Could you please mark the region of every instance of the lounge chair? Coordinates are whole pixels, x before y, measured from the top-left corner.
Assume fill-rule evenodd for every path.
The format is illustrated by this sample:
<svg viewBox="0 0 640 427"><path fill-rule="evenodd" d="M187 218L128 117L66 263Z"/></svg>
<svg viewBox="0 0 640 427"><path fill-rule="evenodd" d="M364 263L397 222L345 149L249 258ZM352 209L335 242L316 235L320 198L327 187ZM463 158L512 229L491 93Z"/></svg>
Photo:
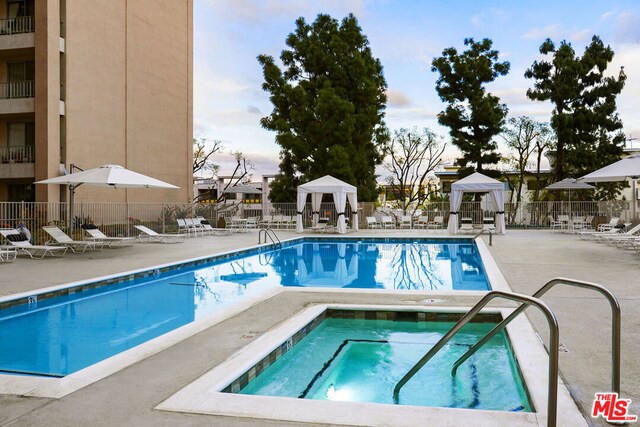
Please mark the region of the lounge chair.
<svg viewBox="0 0 640 427"><path fill-rule="evenodd" d="M415 218L417 219L414 222L414 228L427 228L429 221L429 220L428 216L424 216L421 215Z"/></svg>
<svg viewBox="0 0 640 427"><path fill-rule="evenodd" d="M472 218L466 217L465 217L461 219L461 223L460 227L458 231L460 233L473 233L476 231L473 227L473 222Z"/></svg>
<svg viewBox="0 0 640 427"><path fill-rule="evenodd" d="M388 229L386 228L394 229L396 228L396 224L394 220L391 216L382 216L381 220L382 228Z"/></svg>
<svg viewBox="0 0 640 427"><path fill-rule="evenodd" d="M111 237L107 236L93 224L86 224L82 226L82 227L89 236L85 239L92 241L96 241L104 243L108 247L119 247L132 246L135 241L135 237Z"/></svg>
<svg viewBox="0 0 640 427"><path fill-rule="evenodd" d="M612 217L609 223L599 224L596 230L586 231L582 231L577 233L581 240L585 240L596 239L598 234L603 233L607 233L611 234L614 233L618 233L622 230L614 228L618 223L620 219L617 217Z"/></svg>
<svg viewBox="0 0 640 427"><path fill-rule="evenodd" d="M61 246L35 245L32 245L25 235L14 229L0 229L0 233L5 239L7 241L21 253L27 253L31 258L38 259L43 259L46 255L55 256L63 256L69 248Z"/></svg>
<svg viewBox="0 0 640 427"><path fill-rule="evenodd" d="M12 262L15 260L17 253L17 249L14 247L0 247L0 262Z"/></svg>
<svg viewBox="0 0 640 427"><path fill-rule="evenodd" d="M439 229L443 228L444 221L444 217L437 215L439 216L435 216L433 220L428 222L426 228L429 229Z"/></svg>
<svg viewBox="0 0 640 427"><path fill-rule="evenodd" d="M493 231L491 232L495 231L495 218L493 217L485 217L483 218L483 222L482 229L484 230Z"/></svg>
<svg viewBox="0 0 640 427"><path fill-rule="evenodd" d="M412 227L412 219L411 215L402 215L399 224L400 229L401 228L407 228L411 229Z"/></svg>
<svg viewBox="0 0 640 427"><path fill-rule="evenodd" d="M380 229L381 227L381 223L374 217L376 216L369 216L367 217L366 218L367 228L372 229Z"/></svg>
<svg viewBox="0 0 640 427"><path fill-rule="evenodd" d="M53 238L53 240L46 243L52 245L68 247L74 253L85 253L87 249L94 250L101 250L105 244L105 243L97 241L78 241L74 240L56 226L43 226L42 228L47 234Z"/></svg>
<svg viewBox="0 0 640 427"><path fill-rule="evenodd" d="M634 241L640 239L640 223L629 230L625 232L620 232L618 233L614 232L597 234L593 236L598 239L599 242L603 242L613 246L623 247L628 245Z"/></svg>
<svg viewBox="0 0 640 427"><path fill-rule="evenodd" d="M137 238L142 242L146 241L150 243L156 242L163 243L176 243L183 242L185 235L183 234L162 234L148 228L148 227L141 225L134 225L134 227L142 233Z"/></svg>
<svg viewBox="0 0 640 427"><path fill-rule="evenodd" d="M326 232L329 226L329 218L323 217L324 218L319 218L319 219L316 225L312 226L311 229L312 230L316 232Z"/></svg>

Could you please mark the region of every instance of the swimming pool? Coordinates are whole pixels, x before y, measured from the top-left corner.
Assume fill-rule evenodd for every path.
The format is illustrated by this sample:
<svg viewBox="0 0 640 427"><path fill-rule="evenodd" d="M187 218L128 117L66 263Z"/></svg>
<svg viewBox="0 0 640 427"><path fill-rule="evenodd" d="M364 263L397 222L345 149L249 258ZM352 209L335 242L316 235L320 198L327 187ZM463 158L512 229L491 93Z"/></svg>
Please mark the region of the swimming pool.
<svg viewBox="0 0 640 427"><path fill-rule="evenodd" d="M242 394L356 402L393 403L393 388L400 379L455 323L450 322L419 320L414 316L404 316L390 320L380 320L384 315L398 313L372 312L369 316L363 315L355 318L328 317L298 342L294 344L273 363L258 373L254 365L252 378L238 393ZM469 362L462 365L455 377L451 376L450 369L454 362L501 320L498 316L482 323L473 322L465 326L441 352L412 378L402 390L399 404L408 405L511 411L531 411L531 406L506 334L494 337ZM233 384L222 391L230 391L234 388ZM337 315L332 309L327 316ZM262 367L265 362L261 361L257 366Z"/></svg>
<svg viewBox="0 0 640 427"><path fill-rule="evenodd" d="M430 240L385 239L305 239L285 244L281 249L261 248L144 272L100 282L84 284L80 287L28 298L26 303L11 304L0 312L0 373L60 377L68 375L197 320L206 318L244 300L258 297L266 290L278 287L415 290L489 290L482 262L474 243L469 240L452 239Z"/></svg>

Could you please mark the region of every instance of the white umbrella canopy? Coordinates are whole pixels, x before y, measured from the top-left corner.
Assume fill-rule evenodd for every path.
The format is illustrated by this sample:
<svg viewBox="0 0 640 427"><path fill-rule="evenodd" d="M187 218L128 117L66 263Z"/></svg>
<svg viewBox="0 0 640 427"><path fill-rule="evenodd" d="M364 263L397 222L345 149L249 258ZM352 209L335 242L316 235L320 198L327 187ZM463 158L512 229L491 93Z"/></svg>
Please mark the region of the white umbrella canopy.
<svg viewBox="0 0 640 427"><path fill-rule="evenodd" d="M569 202L569 213L571 216L571 190L595 190L595 186L593 186L585 182L581 181L571 178L565 178L565 179L554 183L544 188L550 190L568 190Z"/></svg>
<svg viewBox="0 0 640 427"><path fill-rule="evenodd" d="M630 177L632 181L632 199L631 203L632 209L632 217L635 218L636 214L636 181L640 176L640 154L634 154L584 176L579 181L592 182L608 182L623 181Z"/></svg>
<svg viewBox="0 0 640 427"><path fill-rule="evenodd" d="M628 178L637 179L640 177L640 154L634 154L593 172L579 179L580 181L591 182L608 182L623 181Z"/></svg>
<svg viewBox="0 0 640 427"><path fill-rule="evenodd" d="M72 185L77 186L83 184L102 187L125 188L152 188L179 189L179 187L139 173L130 170L118 165L104 165L99 167L62 176L48 179L36 182L36 184L49 184Z"/></svg>

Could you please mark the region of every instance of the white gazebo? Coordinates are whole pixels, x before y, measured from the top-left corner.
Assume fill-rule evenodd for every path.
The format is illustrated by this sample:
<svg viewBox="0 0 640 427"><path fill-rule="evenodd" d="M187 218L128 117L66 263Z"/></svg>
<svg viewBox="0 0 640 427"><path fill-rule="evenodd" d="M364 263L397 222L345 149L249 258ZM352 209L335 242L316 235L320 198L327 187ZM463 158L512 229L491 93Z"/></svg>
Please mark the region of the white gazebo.
<svg viewBox="0 0 640 427"><path fill-rule="evenodd" d="M448 224L448 230L449 234L456 234L458 227L458 211L461 206L463 193L467 192L476 193L480 193L489 192L497 209L496 214L497 214L495 223L496 233L505 234L504 205L504 184L499 181L482 174L476 172L452 184L451 188L450 205L450 214Z"/></svg>
<svg viewBox="0 0 640 427"><path fill-rule="evenodd" d="M354 230L358 230L357 203L357 188L354 186L339 180L331 176L327 175L322 177L299 186L298 185L297 204L297 212L296 231L300 234L303 230L303 220L302 215L306 202L308 194L311 194L311 198L313 218L313 224L316 225L319 218L321 201L324 193L332 193L335 206L338 213L337 224L337 232L341 234L346 233L345 211L347 199L353 213L353 219L352 224Z"/></svg>

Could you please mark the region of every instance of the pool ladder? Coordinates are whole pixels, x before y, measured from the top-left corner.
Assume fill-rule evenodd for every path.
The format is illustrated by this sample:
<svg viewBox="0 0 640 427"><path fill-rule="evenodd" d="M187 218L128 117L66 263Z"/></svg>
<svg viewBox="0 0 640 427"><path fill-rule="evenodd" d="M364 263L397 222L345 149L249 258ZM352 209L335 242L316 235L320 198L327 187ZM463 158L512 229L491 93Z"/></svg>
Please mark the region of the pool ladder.
<svg viewBox="0 0 640 427"><path fill-rule="evenodd" d="M269 228L260 229L260 230L258 234L258 244L259 244L263 243L262 240L262 236L264 231L264 243L266 243L267 243L267 237L269 238L276 249L280 249L282 248L282 244L281 242L275 233L273 229Z"/></svg>
<svg viewBox="0 0 640 427"><path fill-rule="evenodd" d="M492 246L492 234L491 230L487 229L483 229L473 237L473 241L474 240L486 232L487 233L489 234L489 246Z"/></svg>
<svg viewBox="0 0 640 427"><path fill-rule="evenodd" d="M560 284L595 290L604 296L609 302L612 312L612 356L611 387L613 392L620 394L620 349L621 321L620 306L614 295L606 288L598 284L564 278L556 278L549 281L531 296L511 292L497 291L491 291L484 297L446 333L408 372L396 385L393 392L394 403L399 403L399 394L402 387L462 328L485 306L496 297L521 302L520 306L498 324L479 341L475 344L453 364L451 375L456 376L458 367L494 336L504 329L512 320L530 306L534 306L541 310L548 322L550 331L549 351L547 422L547 427L555 427L557 420L558 353L559 347L559 332L557 319L551 309L539 298L556 285Z"/></svg>

